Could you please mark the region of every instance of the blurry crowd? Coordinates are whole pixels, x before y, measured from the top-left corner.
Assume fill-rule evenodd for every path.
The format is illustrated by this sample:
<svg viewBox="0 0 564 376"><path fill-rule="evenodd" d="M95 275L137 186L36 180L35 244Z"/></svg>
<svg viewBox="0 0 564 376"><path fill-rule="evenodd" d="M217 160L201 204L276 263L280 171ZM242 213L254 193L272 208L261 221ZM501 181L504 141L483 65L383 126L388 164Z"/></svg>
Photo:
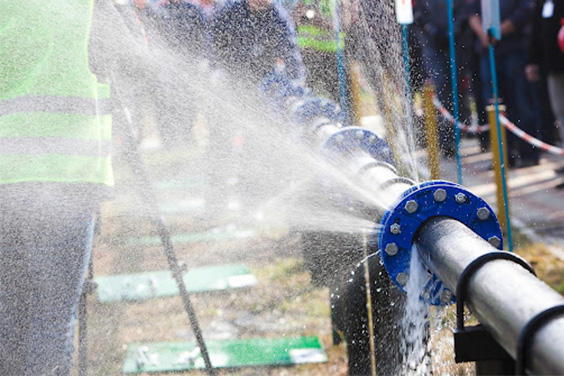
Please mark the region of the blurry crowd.
<svg viewBox="0 0 564 376"><path fill-rule="evenodd" d="M463 123L483 125L488 123L487 106L493 104L492 79L489 52L490 43L494 48L499 99L509 120L527 133L550 144L560 146L564 140L562 109L564 97L561 91L564 68L564 55L558 35L564 15L564 2L557 0L500 0L501 40L492 39L481 27L481 0L453 0L453 24L459 110L459 118ZM449 20L447 0L413 0L414 23L408 26L408 34L412 91L419 91L424 82L431 82L441 103L453 114L451 72L451 54L449 43ZM393 70L394 56L403 52L397 47L400 43L383 24L389 24L388 17L393 17L393 3L373 0L349 1L349 12L343 11L341 17L351 22L343 22L347 35L345 48L347 57L362 61L373 87L384 85L373 76L382 75L378 70ZM538 165L541 150L508 133L509 166L518 168ZM295 7L299 14L294 19L298 25L298 35L305 25L323 28L329 33L334 29L330 17L326 17L325 27L313 14L322 14L323 1L306 1ZM309 58L310 50L304 47L304 61L308 69L308 82L324 81L315 62L328 61L327 65L336 73L335 56L321 58L321 52L317 52L317 60ZM451 157L455 154L454 127L442 118L439 124L439 145L444 156ZM489 134L483 133L478 136L483 150L489 149ZM336 81L335 74L325 81L330 83ZM387 95L376 88L377 97ZM393 32L397 35L399 24Z"/></svg>
<svg viewBox="0 0 564 376"><path fill-rule="evenodd" d="M500 0L501 39L497 40L483 30L481 16L481 2L477 0L453 0L454 30L460 109L460 120L466 123L488 124L486 109L493 101L491 63L489 53L490 44L494 47L499 100L505 108L507 118L528 134L552 145L560 146L564 140L564 120L562 113L564 94L561 90L564 70L564 55L558 35L564 19L564 0ZM424 77L434 83L439 100L452 113L449 31L447 8L445 0L414 0L414 24L410 26L418 38L418 42L411 51ZM508 132L508 149L509 165L516 168L538 165L541 151ZM440 127L440 144L445 155L452 155L454 148L454 133L452 127L442 123ZM479 135L481 147L485 150L489 148L488 134Z"/></svg>
<svg viewBox="0 0 564 376"><path fill-rule="evenodd" d="M115 5L130 32L138 37L153 52L163 48L176 53L180 61L195 66L195 61L221 69L233 76L257 82L276 66L283 65L288 75L340 103L337 51L342 48L347 59L346 69L352 60L363 60L378 98L387 94L377 90L384 85L374 78L379 70L384 70L396 60L389 57L400 52L386 40L392 32L377 24L390 22L385 18L393 14L393 3L373 0L353 0L340 2L339 16L344 43L339 47L335 32L335 2L326 0L281 1L261 0L115 0ZM564 137L564 108L562 101L564 58L558 39L564 7L561 0L500 0L501 40L490 37L482 30L480 0L453 0L453 25L456 55L460 120L465 123L482 125L488 123L487 106L493 103L491 67L489 56L489 44L494 46L499 99L509 119L525 132L550 144L560 145ZM413 91L418 91L424 82L433 82L439 100L452 114L453 108L449 40L449 19L445 0L413 0L414 22L409 28L409 49L411 61L411 83ZM185 142L188 135L186 125L194 122L194 95L187 93L175 71L170 74L145 74L147 80L159 81L150 97L156 104L160 134L163 145L170 147ZM510 133L508 139L509 166L525 167L538 165L541 151ZM439 144L445 157L452 157L455 151L453 126L441 119L439 126ZM122 95L133 109L140 99L131 100L136 82L130 82L127 92ZM489 149L489 136L484 133L478 136L483 150ZM134 75L138 87L146 87L147 81L139 85L139 75ZM347 88L351 88L350 77L346 77ZM168 69L165 63L157 69ZM146 98L146 91L138 95Z"/></svg>

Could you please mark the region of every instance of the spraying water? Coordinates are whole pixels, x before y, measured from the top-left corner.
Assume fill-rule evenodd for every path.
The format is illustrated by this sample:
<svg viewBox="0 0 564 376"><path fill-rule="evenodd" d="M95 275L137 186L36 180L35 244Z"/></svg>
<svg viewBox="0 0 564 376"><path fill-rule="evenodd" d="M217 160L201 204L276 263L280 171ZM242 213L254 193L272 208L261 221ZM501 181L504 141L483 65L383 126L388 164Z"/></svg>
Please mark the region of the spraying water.
<svg viewBox="0 0 564 376"><path fill-rule="evenodd" d="M428 278L426 270L421 262L415 244L411 253L410 272L410 276L406 286L407 298L404 317L401 318L401 323L405 340L404 345L404 357L405 361L404 365L403 374L408 375L424 375L432 373L430 353L428 347L430 309L429 304L424 302L421 297Z"/></svg>

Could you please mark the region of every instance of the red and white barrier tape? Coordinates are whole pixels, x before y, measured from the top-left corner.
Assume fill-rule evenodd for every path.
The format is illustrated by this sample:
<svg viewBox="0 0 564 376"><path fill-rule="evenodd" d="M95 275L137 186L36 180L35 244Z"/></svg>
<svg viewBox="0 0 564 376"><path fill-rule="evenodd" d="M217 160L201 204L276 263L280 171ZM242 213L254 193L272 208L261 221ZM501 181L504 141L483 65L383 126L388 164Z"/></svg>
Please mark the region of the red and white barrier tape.
<svg viewBox="0 0 564 376"><path fill-rule="evenodd" d="M501 124L518 137L530 144L552 154L560 156L564 156L564 149L548 144L528 134L519 128L513 123L508 120L504 115L500 115L500 120ZM452 124L455 124L455 119L442 105L436 96L433 97L433 102L437 109L444 118ZM489 129L489 126L474 126L472 127L459 122L456 125L463 131L471 133L480 133Z"/></svg>
<svg viewBox="0 0 564 376"><path fill-rule="evenodd" d="M500 120L501 124L503 125L510 131L515 135L523 140L528 143L554 155L564 156L564 151L563 149L546 143L526 133L519 128L513 123L508 120L505 116L501 115Z"/></svg>
<svg viewBox="0 0 564 376"><path fill-rule="evenodd" d="M433 102L435 106L440 113L447 121L456 126L464 132L476 134L485 132L489 130L489 125L476 125L470 126L465 124L461 122L455 122L454 118L448 111L440 102L436 96L433 96Z"/></svg>

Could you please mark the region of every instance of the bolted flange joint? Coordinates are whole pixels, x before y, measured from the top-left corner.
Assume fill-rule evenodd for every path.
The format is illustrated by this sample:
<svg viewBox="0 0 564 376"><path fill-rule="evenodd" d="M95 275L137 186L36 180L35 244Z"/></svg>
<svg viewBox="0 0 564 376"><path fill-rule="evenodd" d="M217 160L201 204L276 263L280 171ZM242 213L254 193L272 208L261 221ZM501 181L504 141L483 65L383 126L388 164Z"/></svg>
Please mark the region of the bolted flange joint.
<svg viewBox="0 0 564 376"><path fill-rule="evenodd" d="M435 217L447 217L457 220L465 225L485 240L497 248L502 249L502 235L500 225L493 211L486 202L461 186L453 183L441 181L434 181L416 185L405 191L388 212L382 218L381 226L384 230L379 232L379 244L384 265L392 281L404 292L410 272L411 253L415 235L422 224L429 219ZM436 276L429 272L429 276L421 298L435 305L446 305L454 302L455 296Z"/></svg>

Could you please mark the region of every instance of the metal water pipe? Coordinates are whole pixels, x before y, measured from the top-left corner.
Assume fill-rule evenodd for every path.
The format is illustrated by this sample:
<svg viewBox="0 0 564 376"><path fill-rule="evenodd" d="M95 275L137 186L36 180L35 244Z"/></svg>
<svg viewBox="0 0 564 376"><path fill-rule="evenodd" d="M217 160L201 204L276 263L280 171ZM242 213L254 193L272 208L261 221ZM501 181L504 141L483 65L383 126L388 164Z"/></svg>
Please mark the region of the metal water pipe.
<svg viewBox="0 0 564 376"><path fill-rule="evenodd" d="M550 309L564 305L564 297L534 276L530 271L513 261L500 259L488 262L478 268L468 282L466 289L466 304L472 313L504 349L515 359L523 355L527 371L533 374L564 374L564 314L545 322L532 338L523 338L530 341L527 354L518 354L518 339L523 330L534 317ZM415 242L424 264L452 291L456 291L460 276L470 263L486 254L497 251L492 245L478 236L458 221L438 216L421 225Z"/></svg>

